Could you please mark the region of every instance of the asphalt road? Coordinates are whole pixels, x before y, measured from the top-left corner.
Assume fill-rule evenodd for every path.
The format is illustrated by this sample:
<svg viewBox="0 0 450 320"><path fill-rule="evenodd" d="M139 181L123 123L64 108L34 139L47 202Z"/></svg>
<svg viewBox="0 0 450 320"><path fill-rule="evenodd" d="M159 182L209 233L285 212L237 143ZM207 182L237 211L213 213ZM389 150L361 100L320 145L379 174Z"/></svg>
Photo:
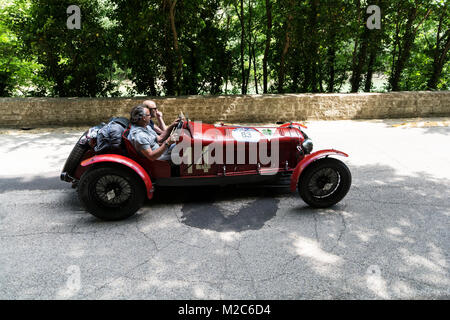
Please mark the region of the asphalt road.
<svg viewBox="0 0 450 320"><path fill-rule="evenodd" d="M345 161L353 174L353 184L344 201L329 209L311 209L294 193L285 188L246 187L172 189L156 190L155 200L150 201L132 218L119 222L102 222L84 211L69 184L59 181L59 173L72 147L85 128L20 131L2 129L0 135L0 299L439 299L448 299L450 295L449 261L450 237L450 135L449 118L416 120L309 122L307 132L315 144L315 150L332 147L351 154Z"/></svg>

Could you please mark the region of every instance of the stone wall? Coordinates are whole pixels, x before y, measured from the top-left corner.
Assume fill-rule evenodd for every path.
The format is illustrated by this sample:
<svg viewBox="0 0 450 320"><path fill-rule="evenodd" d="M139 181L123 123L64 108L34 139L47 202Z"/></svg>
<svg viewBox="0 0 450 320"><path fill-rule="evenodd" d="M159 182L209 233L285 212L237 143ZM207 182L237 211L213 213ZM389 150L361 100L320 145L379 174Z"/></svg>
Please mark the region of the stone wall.
<svg viewBox="0 0 450 320"><path fill-rule="evenodd" d="M349 119L370 119L445 116L450 116L450 91L438 92L402 92L380 93L336 94L286 94L215 96L158 97L154 99L164 114L165 122L171 122L181 109L191 119L211 123L222 121L226 123L274 123L278 121L326 120ZM123 116L128 117L130 109L135 105L142 102L145 97L137 98L0 98L0 127L28 127L85 125L90 126L106 120L112 116Z"/></svg>

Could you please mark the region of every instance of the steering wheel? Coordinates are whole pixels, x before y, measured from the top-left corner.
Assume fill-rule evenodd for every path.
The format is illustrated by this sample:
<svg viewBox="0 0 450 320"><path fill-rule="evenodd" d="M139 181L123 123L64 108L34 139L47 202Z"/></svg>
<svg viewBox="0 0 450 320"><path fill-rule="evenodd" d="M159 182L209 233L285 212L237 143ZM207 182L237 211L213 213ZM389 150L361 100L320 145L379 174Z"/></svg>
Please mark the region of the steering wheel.
<svg viewBox="0 0 450 320"><path fill-rule="evenodd" d="M193 139L193 135L190 128L189 123L189 119L187 115L186 115L185 119L186 123L186 127L187 131L189 131L190 134Z"/></svg>
<svg viewBox="0 0 450 320"><path fill-rule="evenodd" d="M182 128L184 122L181 118L176 128L178 130Z"/></svg>
<svg viewBox="0 0 450 320"><path fill-rule="evenodd" d="M186 128L189 132L192 138L192 136L193 136L189 126L189 120L188 116L185 116L181 110L179 114L180 121L177 126L175 130L178 130L183 128L184 124L186 124Z"/></svg>

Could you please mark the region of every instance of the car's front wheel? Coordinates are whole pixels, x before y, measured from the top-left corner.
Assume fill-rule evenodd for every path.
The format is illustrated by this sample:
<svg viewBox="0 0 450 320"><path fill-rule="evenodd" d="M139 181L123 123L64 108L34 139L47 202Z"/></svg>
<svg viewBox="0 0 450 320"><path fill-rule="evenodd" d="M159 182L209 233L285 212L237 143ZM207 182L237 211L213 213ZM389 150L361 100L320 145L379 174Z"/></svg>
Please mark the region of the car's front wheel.
<svg viewBox="0 0 450 320"><path fill-rule="evenodd" d="M121 220L132 216L142 205L145 199L145 188L137 175L128 169L118 166L98 166L90 169L84 173L80 180L78 187L78 195L81 202L88 212L100 219L105 220Z"/></svg>
<svg viewBox="0 0 450 320"><path fill-rule="evenodd" d="M350 171L346 165L341 161L333 158L322 158L309 165L301 175L298 184L298 190L301 197L306 203L313 207L320 208L324 208L329 207L337 203L344 198L349 190L352 180Z"/></svg>

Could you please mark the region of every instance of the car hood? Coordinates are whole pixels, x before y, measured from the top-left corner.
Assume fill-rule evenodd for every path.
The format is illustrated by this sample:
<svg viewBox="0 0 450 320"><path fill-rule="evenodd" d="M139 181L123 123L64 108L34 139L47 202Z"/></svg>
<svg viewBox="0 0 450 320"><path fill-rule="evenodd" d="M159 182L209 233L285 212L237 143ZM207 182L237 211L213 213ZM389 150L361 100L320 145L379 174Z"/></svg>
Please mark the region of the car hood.
<svg viewBox="0 0 450 320"><path fill-rule="evenodd" d="M264 126L258 127L228 126L217 126L210 124L206 124L198 122L190 122L190 130L195 140L199 139L204 141L206 140L211 142L221 140L226 141L249 142L260 142L261 140L284 139L290 140L290 138L303 140L303 136L300 130L296 128L282 127L268 127Z"/></svg>

